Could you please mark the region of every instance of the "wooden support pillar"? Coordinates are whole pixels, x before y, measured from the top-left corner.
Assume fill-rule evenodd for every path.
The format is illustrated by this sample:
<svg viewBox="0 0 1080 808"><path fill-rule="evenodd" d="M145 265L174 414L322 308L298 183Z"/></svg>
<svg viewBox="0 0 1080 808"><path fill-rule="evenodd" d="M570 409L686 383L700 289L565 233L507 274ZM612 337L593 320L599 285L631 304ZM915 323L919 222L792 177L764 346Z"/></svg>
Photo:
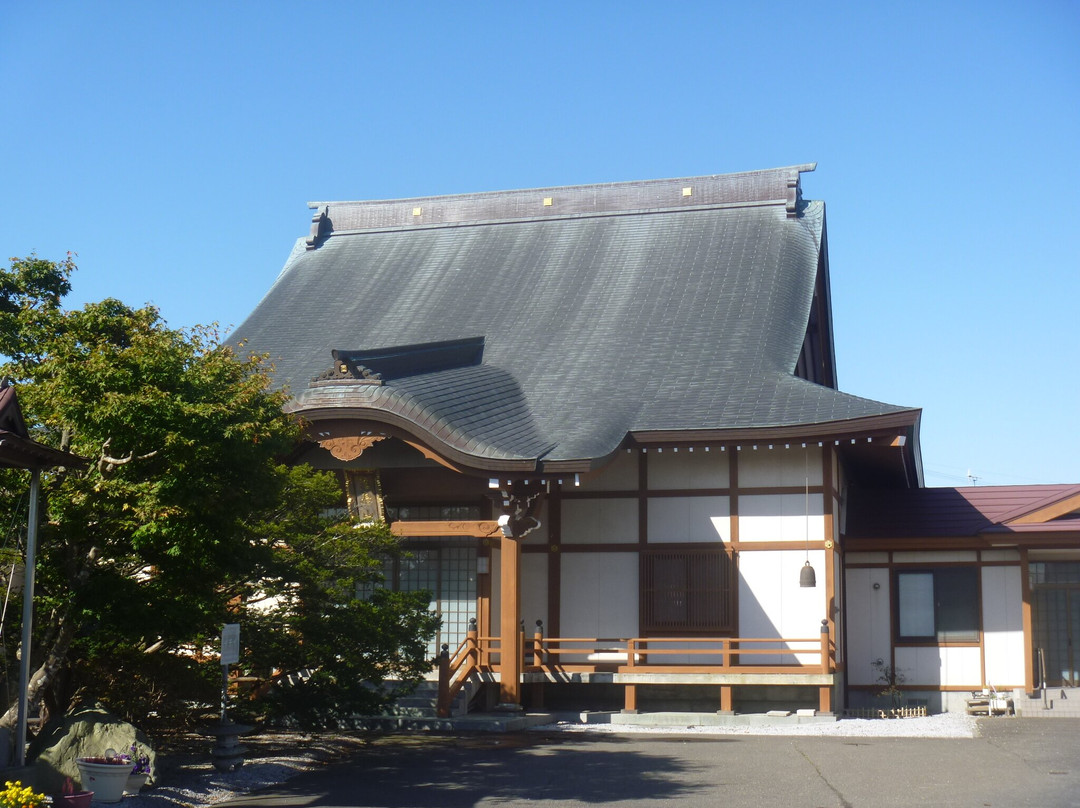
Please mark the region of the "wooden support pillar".
<svg viewBox="0 0 1080 808"><path fill-rule="evenodd" d="M734 712L733 707L733 686L725 685L720 686L720 712L724 714L731 714Z"/></svg>
<svg viewBox="0 0 1080 808"><path fill-rule="evenodd" d="M500 602L500 708L506 709L521 708L521 661L520 570L521 549L519 539L505 536L501 539Z"/></svg>
<svg viewBox="0 0 1080 808"><path fill-rule="evenodd" d="M626 713L636 714L638 712L637 707L637 685L624 685L624 707L623 712Z"/></svg>
<svg viewBox="0 0 1080 808"><path fill-rule="evenodd" d="M1022 600L1021 609L1022 619L1023 641L1025 652L1025 692L1029 694L1035 692L1035 671L1034 660L1036 652L1035 646L1029 559L1028 549L1024 547L1019 549L1021 562L1020 567Z"/></svg>

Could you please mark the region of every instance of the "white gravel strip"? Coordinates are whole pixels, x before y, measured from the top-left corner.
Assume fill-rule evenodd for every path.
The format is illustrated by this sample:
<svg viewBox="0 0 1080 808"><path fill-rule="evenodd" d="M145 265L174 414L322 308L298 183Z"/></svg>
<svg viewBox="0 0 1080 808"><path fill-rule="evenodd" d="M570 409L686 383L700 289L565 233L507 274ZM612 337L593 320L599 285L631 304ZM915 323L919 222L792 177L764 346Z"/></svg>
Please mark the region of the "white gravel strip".
<svg viewBox="0 0 1080 808"><path fill-rule="evenodd" d="M568 732L715 735L778 735L787 736L973 738L976 733L976 718L961 713L943 713L921 718L891 719L866 719L844 718L828 723L794 724L780 723L765 725L704 726L700 725L670 727L639 724L615 724L607 723L585 724L562 722L534 727L533 731L551 731Z"/></svg>

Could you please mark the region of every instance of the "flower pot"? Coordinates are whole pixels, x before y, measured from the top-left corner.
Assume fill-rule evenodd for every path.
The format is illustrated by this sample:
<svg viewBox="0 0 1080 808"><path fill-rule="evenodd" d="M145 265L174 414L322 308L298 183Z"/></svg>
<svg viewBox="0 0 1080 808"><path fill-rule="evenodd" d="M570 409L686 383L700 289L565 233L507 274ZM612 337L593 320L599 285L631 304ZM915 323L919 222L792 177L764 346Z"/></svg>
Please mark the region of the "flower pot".
<svg viewBox="0 0 1080 808"><path fill-rule="evenodd" d="M111 803L119 802L123 795L128 776L131 772L131 766L130 761L104 762L105 758L77 758L76 763L80 773L80 779L83 789L94 791L94 802Z"/></svg>
<svg viewBox="0 0 1080 808"><path fill-rule="evenodd" d="M61 795L53 801L62 808L90 808L91 802L94 795L94 791L83 791L74 793Z"/></svg>
<svg viewBox="0 0 1080 808"><path fill-rule="evenodd" d="M146 784L148 777L147 773L129 773L124 790L127 795L137 795L142 787Z"/></svg>

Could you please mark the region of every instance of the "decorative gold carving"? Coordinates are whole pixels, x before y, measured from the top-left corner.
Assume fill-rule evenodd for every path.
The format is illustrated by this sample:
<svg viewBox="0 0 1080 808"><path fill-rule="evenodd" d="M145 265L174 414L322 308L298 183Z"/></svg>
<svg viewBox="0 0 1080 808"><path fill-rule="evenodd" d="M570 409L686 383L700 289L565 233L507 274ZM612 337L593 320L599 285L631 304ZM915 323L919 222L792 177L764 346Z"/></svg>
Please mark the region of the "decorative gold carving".
<svg viewBox="0 0 1080 808"><path fill-rule="evenodd" d="M386 436L369 435L328 438L319 441L319 445L326 449L336 458L343 461L350 461L360 457L363 452L377 442L383 440Z"/></svg>
<svg viewBox="0 0 1080 808"><path fill-rule="evenodd" d="M350 514L362 524L379 523L384 522L384 513L380 481L377 473L372 471L351 471L346 471L347 492L347 506Z"/></svg>

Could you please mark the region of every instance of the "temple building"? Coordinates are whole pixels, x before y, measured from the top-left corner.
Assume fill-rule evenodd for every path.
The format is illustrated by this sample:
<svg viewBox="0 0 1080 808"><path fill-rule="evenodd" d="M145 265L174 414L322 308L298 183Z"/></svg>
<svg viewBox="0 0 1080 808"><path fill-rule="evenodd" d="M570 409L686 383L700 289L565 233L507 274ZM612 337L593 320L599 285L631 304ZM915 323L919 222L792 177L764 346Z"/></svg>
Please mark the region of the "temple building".
<svg viewBox="0 0 1080 808"><path fill-rule="evenodd" d="M443 625L432 652L447 647L452 693L475 692L474 705L569 704L632 710L679 704L742 712L780 705L830 712L872 702L890 674L933 709L948 709L963 694L982 687L1035 689L1042 664L1053 683L1079 683L1071 642L1080 624L1080 486L959 489L924 488L917 409L865 399L837 389L825 205L802 197L800 179L814 164L736 174L379 201L313 203L310 233L298 241L272 288L231 338L269 357L310 437L298 460L338 472L356 520L387 520L411 552L387 567L387 586L429 590Z"/></svg>

